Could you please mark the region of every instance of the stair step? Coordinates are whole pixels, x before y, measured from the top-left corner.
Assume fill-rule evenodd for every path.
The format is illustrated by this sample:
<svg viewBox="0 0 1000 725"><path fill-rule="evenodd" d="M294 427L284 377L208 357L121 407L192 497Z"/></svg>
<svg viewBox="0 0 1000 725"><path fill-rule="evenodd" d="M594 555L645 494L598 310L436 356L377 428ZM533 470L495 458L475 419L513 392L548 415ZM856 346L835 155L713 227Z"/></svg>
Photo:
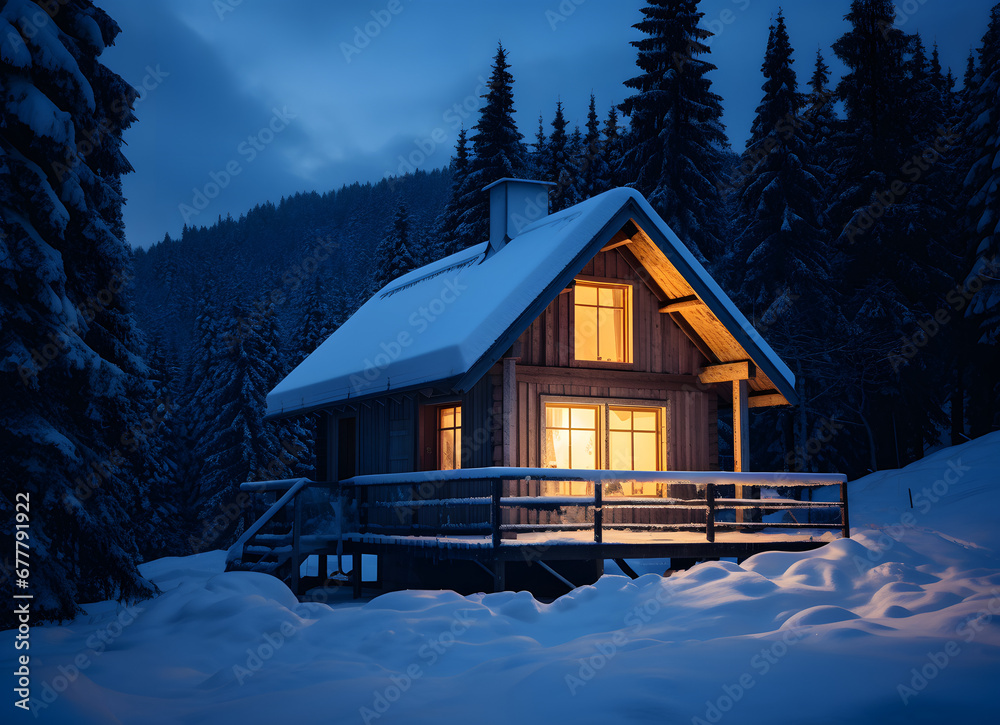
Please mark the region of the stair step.
<svg viewBox="0 0 1000 725"><path fill-rule="evenodd" d="M292 537L290 533L286 534L257 534L247 543L250 545L262 545L274 547L277 546L287 546L292 544Z"/></svg>

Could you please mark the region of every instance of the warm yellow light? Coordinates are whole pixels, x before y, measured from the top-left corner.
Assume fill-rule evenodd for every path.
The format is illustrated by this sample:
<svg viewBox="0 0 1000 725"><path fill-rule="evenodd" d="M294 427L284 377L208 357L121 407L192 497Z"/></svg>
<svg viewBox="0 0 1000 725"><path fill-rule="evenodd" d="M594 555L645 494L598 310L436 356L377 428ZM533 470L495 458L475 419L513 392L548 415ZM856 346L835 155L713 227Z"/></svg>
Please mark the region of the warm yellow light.
<svg viewBox="0 0 1000 725"><path fill-rule="evenodd" d="M455 470L461 468L461 407L445 407L439 409L438 424L438 461L440 470Z"/></svg>
<svg viewBox="0 0 1000 725"><path fill-rule="evenodd" d="M578 281L575 287L574 309L575 321L574 330L575 356L576 360L626 363L631 362L630 286L593 284Z"/></svg>

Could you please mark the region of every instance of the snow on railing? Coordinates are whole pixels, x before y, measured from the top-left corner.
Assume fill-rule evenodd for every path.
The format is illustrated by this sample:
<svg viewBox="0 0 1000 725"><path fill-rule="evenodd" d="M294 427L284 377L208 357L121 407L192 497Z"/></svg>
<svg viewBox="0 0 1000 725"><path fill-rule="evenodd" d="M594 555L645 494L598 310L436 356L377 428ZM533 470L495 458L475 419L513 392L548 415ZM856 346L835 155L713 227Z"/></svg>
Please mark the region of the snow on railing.
<svg viewBox="0 0 1000 725"><path fill-rule="evenodd" d="M342 484L357 486L388 485L408 485L428 482L475 481L486 479L521 480L527 479L572 482L590 482L625 481L647 483L705 484L780 487L822 487L846 482L846 476L841 474L766 472L667 471L599 470L512 467L484 467L480 468L437 471L362 475L343 480Z"/></svg>
<svg viewBox="0 0 1000 725"><path fill-rule="evenodd" d="M501 546L503 531L556 531L568 528L593 529L595 543L603 542L603 529L631 528L674 530L681 528L704 531L709 542L714 542L716 527L840 529L845 538L850 536L846 477L842 474L746 472L597 470L506 467L486 467L459 470L361 475L340 482L344 489L352 492L358 503L360 533L386 531L418 533L433 529L434 525L405 519L409 513L435 507L447 509L459 506L490 507L489 524L494 546ZM840 508L841 524L742 521L742 512L735 522L717 520L716 513L723 509L753 512L820 508ZM603 523L605 509L634 508L702 510L706 512L706 524ZM571 506L593 509L593 522L532 524L503 523L503 509L552 509ZM679 498L663 496L607 496L604 489L606 484L619 482L694 485L704 489L704 498ZM763 488L805 489L840 485L840 501L818 502L776 498L745 498L739 493L745 488ZM593 484L593 494L575 495L519 495L504 492L504 481L572 482ZM489 483L490 490L479 495L458 495L444 490L447 483ZM369 522L369 511L394 509L399 519L396 523ZM386 498L371 492L379 487L413 487L410 495L400 491ZM734 486L737 496L729 498L719 498L719 486ZM470 521L468 530L482 531L483 524ZM454 533L455 525L449 520L447 528Z"/></svg>

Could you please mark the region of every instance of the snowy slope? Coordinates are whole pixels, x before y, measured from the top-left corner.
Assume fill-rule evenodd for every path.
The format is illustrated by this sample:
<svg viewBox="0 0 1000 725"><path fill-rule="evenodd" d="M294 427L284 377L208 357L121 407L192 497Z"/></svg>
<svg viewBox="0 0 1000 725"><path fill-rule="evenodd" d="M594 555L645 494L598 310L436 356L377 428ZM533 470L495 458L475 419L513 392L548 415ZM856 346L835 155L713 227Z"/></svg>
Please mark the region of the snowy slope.
<svg viewBox="0 0 1000 725"><path fill-rule="evenodd" d="M32 630L33 698L63 692L40 713L40 722L107 723L261 723L288 720L305 723L507 723L511 722L776 723L993 723L999 714L994 691L1000 668L1000 534L992 522L1000 502L996 461L1000 455L1000 433L946 450L901 471L879 473L851 484L855 536L806 554L765 553L743 563L708 563L666 579L651 574L634 581L612 575L545 605L520 592L463 597L450 592L389 593L364 604L300 604L276 579L249 573L222 573L223 552L152 562L143 569L166 593L128 612L104 602L70 625ZM8 641L0 665L14 668ZM937 500L920 505L925 487ZM87 666L74 675L75 658Z"/></svg>

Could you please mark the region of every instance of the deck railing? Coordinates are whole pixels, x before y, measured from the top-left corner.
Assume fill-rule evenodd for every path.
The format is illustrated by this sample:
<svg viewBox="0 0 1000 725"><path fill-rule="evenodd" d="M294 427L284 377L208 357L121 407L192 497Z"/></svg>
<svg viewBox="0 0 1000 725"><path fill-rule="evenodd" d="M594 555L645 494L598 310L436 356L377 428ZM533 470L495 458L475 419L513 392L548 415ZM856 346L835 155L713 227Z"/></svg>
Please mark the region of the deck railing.
<svg viewBox="0 0 1000 725"><path fill-rule="evenodd" d="M655 532L703 532L708 542L714 542L719 529L761 530L766 528L840 530L845 538L850 535L846 477L839 474L777 474L767 473L602 471L529 468L481 468L460 470L358 476L339 482L315 482L305 478L243 483L240 490L265 496L270 507L228 551L227 567L275 574L298 592L301 563L312 554L321 557L320 570L326 571L326 557L334 553L340 561L345 536L486 536L497 550L507 538L523 533L592 532L594 543L603 543L605 532L620 530ZM802 492L830 486L839 486L839 501L802 500ZM808 521L765 521L761 513L778 511L807 512ZM356 596L361 591L360 569L355 558L351 567ZM635 495L634 486L653 486L657 495ZM752 512L741 520L729 520L726 511ZM745 494L765 489L777 495L764 498ZM666 520L680 512L687 521Z"/></svg>
<svg viewBox="0 0 1000 725"><path fill-rule="evenodd" d="M846 477L841 474L690 472L673 471L659 472L492 467L486 468L358 476L340 482L345 495L357 503L357 533L411 536L491 535L493 546L501 546L506 534L592 530L594 542L601 543L608 530L675 531L703 532L710 543L720 529L804 529L837 530L849 538L849 514ZM839 501L802 500L801 493L829 486L839 486ZM781 511L806 513L809 521L765 521L761 514ZM654 512L688 512L690 521L672 522L647 514ZM657 495L626 495L623 491L638 484L655 486ZM559 512L556 522L539 516L511 516L513 511ZM555 494L545 488L565 488L565 483L585 487L585 493ZM745 495L767 489L782 494L776 497L762 498ZM752 515L727 519L726 511L748 512ZM631 522L612 513L632 511ZM639 518L663 520L635 521L636 511L647 512ZM813 512L824 512L813 521ZM512 520L531 517L534 521Z"/></svg>

